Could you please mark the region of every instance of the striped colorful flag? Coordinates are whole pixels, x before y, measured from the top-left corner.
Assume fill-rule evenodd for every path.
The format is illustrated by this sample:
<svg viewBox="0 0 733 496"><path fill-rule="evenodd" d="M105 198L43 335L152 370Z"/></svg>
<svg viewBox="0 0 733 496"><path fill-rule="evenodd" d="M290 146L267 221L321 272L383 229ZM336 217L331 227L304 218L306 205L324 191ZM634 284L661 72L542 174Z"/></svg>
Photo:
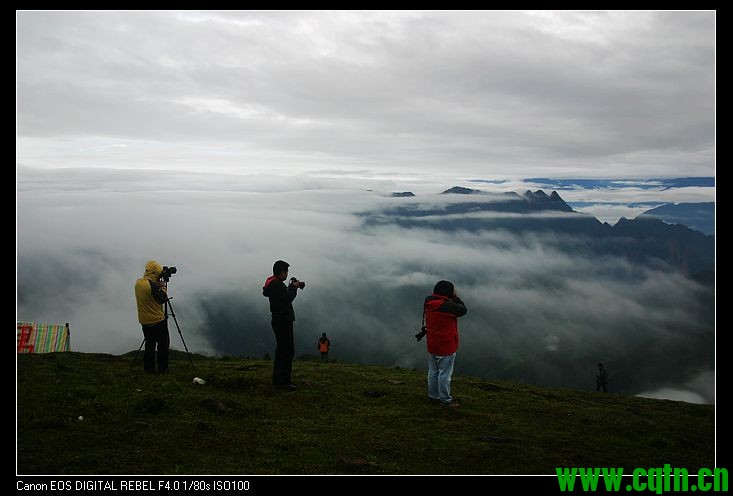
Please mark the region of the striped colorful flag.
<svg viewBox="0 0 733 496"><path fill-rule="evenodd" d="M68 322L64 325L44 324L18 321L17 324L17 353L44 353L66 351L70 351L70 332Z"/></svg>

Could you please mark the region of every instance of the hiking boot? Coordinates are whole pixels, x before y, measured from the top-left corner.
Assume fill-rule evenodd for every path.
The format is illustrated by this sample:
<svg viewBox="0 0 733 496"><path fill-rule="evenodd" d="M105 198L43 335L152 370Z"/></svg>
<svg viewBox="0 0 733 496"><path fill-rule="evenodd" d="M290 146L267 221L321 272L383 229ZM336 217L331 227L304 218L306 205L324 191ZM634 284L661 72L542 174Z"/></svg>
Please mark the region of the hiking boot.
<svg viewBox="0 0 733 496"><path fill-rule="evenodd" d="M452 402L443 403L441 404L447 408L460 408L461 405L458 403L454 401L450 401Z"/></svg>
<svg viewBox="0 0 733 496"><path fill-rule="evenodd" d="M286 384L278 384L277 386L278 388L290 391L293 391L298 388L293 384L292 383L288 383Z"/></svg>
<svg viewBox="0 0 733 496"><path fill-rule="evenodd" d="M439 398L435 398L429 397L429 402L435 404L441 403L440 399Z"/></svg>

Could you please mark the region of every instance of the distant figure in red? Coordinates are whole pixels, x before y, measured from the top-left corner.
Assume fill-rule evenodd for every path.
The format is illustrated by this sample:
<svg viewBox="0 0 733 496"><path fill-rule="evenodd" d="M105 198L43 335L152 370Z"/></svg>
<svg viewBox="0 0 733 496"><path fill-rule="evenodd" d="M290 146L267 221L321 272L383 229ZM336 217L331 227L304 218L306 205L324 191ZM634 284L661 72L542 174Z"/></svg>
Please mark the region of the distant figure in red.
<svg viewBox="0 0 733 496"><path fill-rule="evenodd" d="M328 362L328 354L330 347L330 341L327 337L326 333L322 333L322 337L318 339L317 345L321 355L322 361Z"/></svg>
<svg viewBox="0 0 733 496"><path fill-rule="evenodd" d="M598 374L596 377L597 393L602 388L604 392L608 392L607 390L608 374L602 363L598 363Z"/></svg>

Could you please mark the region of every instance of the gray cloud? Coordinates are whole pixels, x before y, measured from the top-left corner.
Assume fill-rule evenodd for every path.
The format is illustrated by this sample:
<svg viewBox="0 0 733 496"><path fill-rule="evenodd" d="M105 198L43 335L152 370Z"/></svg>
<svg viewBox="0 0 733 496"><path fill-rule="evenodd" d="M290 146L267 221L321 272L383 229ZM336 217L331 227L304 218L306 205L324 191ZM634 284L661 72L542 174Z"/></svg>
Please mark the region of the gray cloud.
<svg viewBox="0 0 733 496"><path fill-rule="evenodd" d="M695 403L699 404L710 403L706 399L696 392L687 390L679 390L671 388L660 388L662 389L651 391L645 391L637 394L637 396L656 399L666 399L676 401L681 401L689 403Z"/></svg>
<svg viewBox="0 0 733 496"><path fill-rule="evenodd" d="M638 396L688 402L693 403L715 403L715 370L707 370L698 374L688 381L677 388L670 383L670 387L665 387L654 390L638 393Z"/></svg>
<svg viewBox="0 0 733 496"><path fill-rule="evenodd" d="M100 158L119 167L155 166L158 159L194 169L253 170L279 166L305 170L324 168L416 169L438 171L449 166L456 172L506 177L539 175L608 176L608 168L621 177L697 175L712 175L714 150L714 12L549 12L407 13L367 12L265 13L19 12L18 17L18 130L31 151L20 160L34 166L96 166ZM125 150L91 155L77 151L92 138L111 144L126 144Z"/></svg>

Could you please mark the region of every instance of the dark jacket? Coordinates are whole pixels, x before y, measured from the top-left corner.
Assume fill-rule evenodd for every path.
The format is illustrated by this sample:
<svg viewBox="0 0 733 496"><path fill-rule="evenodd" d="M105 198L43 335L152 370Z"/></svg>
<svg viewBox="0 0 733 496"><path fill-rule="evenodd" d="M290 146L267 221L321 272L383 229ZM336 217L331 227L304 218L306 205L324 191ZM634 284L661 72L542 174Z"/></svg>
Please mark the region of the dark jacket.
<svg viewBox="0 0 733 496"><path fill-rule="evenodd" d="M291 321L295 320L294 310L292 304L293 299L297 296L297 287L291 285L287 286L280 279L275 276L271 276L266 281L263 288L263 295L269 298L270 308L273 318L285 318Z"/></svg>
<svg viewBox="0 0 733 496"><path fill-rule="evenodd" d="M608 374L605 368L599 368L599 373L596 377L597 383L600 384L607 384L608 380Z"/></svg>
<svg viewBox="0 0 733 496"><path fill-rule="evenodd" d="M451 355L457 351L459 343L458 333L457 318L466 314L467 310L465 305L457 296L452 299L446 296L438 294L426 297L424 305L427 331L427 348L429 353L441 356Z"/></svg>

